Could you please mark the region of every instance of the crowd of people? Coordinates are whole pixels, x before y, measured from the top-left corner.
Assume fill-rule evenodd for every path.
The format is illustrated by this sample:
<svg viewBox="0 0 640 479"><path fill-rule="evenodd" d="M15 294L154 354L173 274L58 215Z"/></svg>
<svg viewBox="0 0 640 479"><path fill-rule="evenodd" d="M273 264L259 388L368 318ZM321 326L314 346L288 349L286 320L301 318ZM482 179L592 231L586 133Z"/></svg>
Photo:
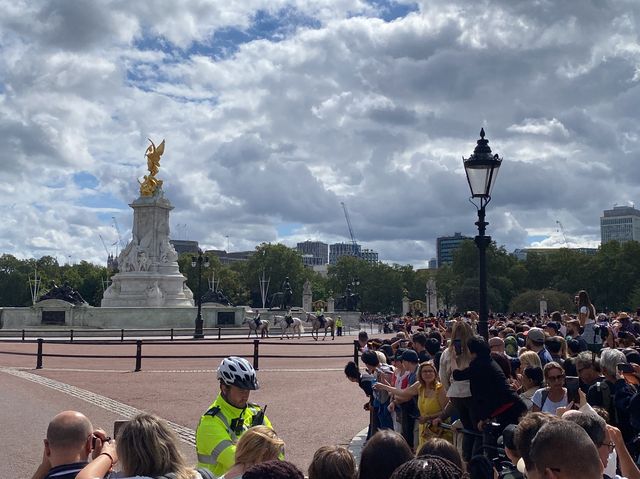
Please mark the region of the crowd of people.
<svg viewBox="0 0 640 479"><path fill-rule="evenodd" d="M345 376L360 387L367 397L364 407L369 413L368 436L358 462L346 447L326 445L316 450L306 475L310 479L498 478L620 478L639 479L640 431L640 353L636 348L640 332L640 312L598 315L584 290L576 298L577 314L491 316L488 340L478 335L478 314L471 312L449 318L435 317L403 318L403 330L392 337L370 339L364 330L358 336L361 366L352 360L344 368ZM163 419L144 413L124 422L112 438L77 411L64 411L53 418L47 430L42 461L32 479L146 478L151 479L210 479L303 478L306 474L286 459L284 440L278 436L263 407L250 402L250 392L259 388L256 372L247 360L233 356L223 359L217 371L220 392L201 417L196 433L197 466L191 468L181 451L176 434Z"/></svg>
<svg viewBox="0 0 640 479"><path fill-rule="evenodd" d="M625 312L597 314L585 290L576 295L576 314L554 312L548 315L490 315L488 340L478 335L478 314L471 312L447 318L419 315L402 318L402 331L391 338L371 338L362 330L358 339L365 370L361 372L353 361L344 368L347 378L358 384L368 397L365 407L370 414L367 448L382 430L400 435L411 452L420 457L425 455L424 447L434 441L446 441L459 456L452 461L460 476L440 475L409 475L418 465L406 466L400 477L526 477L617 477L640 478L640 388L640 310L633 316ZM584 451L591 461L572 453L574 449ZM392 427L388 426L388 412L392 415ZM581 434L576 433L576 423L582 429ZM381 478L389 475L367 476Z"/></svg>

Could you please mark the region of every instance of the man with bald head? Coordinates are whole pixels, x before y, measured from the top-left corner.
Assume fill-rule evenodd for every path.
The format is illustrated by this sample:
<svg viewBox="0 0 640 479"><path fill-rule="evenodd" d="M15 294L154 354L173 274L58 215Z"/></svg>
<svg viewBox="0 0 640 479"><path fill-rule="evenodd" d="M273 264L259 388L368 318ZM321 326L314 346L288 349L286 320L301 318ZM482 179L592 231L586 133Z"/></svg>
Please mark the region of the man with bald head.
<svg viewBox="0 0 640 479"><path fill-rule="evenodd" d="M86 416L79 412L73 411L64 411L55 416L49 424L44 442L44 450L42 462L32 479L74 479L83 467L87 465L89 456L93 449L94 438L96 438L96 450L101 449L102 441L105 437L104 431L94 431L92 424Z"/></svg>

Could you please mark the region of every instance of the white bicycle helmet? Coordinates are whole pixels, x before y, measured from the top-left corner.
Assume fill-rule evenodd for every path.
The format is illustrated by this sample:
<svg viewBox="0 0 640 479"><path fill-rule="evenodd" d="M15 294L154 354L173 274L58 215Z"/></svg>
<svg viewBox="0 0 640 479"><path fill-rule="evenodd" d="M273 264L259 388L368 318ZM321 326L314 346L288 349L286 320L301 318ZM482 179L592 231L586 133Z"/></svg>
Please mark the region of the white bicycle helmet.
<svg viewBox="0 0 640 479"><path fill-rule="evenodd" d="M255 390L259 389L259 385L257 379L255 370L247 360L241 357L231 356L222 360L217 371L217 378L222 381L227 385L232 385L242 389Z"/></svg>

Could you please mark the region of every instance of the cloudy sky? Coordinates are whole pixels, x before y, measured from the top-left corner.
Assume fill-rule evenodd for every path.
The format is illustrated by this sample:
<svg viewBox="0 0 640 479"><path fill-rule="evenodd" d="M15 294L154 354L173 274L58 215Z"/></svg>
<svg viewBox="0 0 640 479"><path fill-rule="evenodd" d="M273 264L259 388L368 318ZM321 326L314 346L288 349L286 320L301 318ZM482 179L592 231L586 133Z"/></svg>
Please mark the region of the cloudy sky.
<svg viewBox="0 0 640 479"><path fill-rule="evenodd" d="M146 173L147 138L167 141L159 175L175 208L171 218L173 238L198 240L205 247L236 250L252 249L261 242L346 241L349 235L340 202L346 202L358 242L379 252L381 260L423 266L435 253L435 237L454 233L475 234L476 209L471 205L461 157L471 154L483 126L493 150L505 159L487 213L489 235L508 248L565 245L557 223L561 222L570 246L598 246L601 210L640 201L640 86L639 2L635 0L368 0L158 0L154 1L0 0L0 252L23 257L54 255L61 261L105 261L100 234L111 251L117 238L112 218L116 218L125 240L130 235L132 211L127 205L138 196L138 180Z"/></svg>

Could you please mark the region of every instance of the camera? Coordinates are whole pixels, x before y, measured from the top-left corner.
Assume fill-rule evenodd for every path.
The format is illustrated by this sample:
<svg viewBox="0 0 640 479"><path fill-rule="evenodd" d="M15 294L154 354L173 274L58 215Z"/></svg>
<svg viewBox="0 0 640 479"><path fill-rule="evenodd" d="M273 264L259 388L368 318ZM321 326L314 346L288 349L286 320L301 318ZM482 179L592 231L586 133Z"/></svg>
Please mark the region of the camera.
<svg viewBox="0 0 640 479"><path fill-rule="evenodd" d="M609 335L609 324L607 323L602 323L595 326L594 327L594 331L603 341L607 339Z"/></svg>

